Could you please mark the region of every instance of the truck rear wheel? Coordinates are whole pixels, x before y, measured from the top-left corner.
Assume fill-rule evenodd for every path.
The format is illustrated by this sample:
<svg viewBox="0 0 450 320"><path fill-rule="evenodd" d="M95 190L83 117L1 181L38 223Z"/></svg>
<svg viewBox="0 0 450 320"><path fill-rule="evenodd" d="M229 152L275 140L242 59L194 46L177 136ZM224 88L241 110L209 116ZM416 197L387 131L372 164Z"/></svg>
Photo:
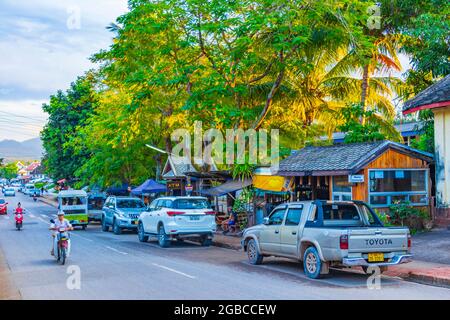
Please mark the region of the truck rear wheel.
<svg viewBox="0 0 450 320"><path fill-rule="evenodd" d="M307 248L304 254L303 260L303 264L304 270L305 275L312 279L318 279L322 277L321 272L322 266L322 262L319 255L317 250L315 247L311 246L312 247Z"/></svg>

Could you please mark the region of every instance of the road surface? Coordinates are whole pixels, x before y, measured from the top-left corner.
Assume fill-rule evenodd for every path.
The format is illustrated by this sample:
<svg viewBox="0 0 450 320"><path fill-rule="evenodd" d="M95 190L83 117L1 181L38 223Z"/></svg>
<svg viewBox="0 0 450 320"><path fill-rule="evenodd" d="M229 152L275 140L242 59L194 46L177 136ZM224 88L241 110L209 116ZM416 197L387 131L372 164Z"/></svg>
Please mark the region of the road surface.
<svg viewBox="0 0 450 320"><path fill-rule="evenodd" d="M322 280L311 280L305 277L298 263L283 259L266 259L262 266L254 266L248 264L245 253L217 247L202 247L194 243L176 243L168 249L159 248L155 238L148 243L139 243L135 233L125 233L119 236L101 231L99 224L89 225L86 231L78 230L72 232L72 254L65 266L60 266L50 254L51 244L49 221L56 213L56 209L40 201L34 203L31 198L19 194L14 198L7 198L9 205L9 216L0 216L0 247L11 270L11 276L23 299L214 299L418 299L450 299L450 289L436 287L407 282L396 278L382 277L380 289L368 289L367 276L360 273L333 270L331 276ZM23 231L16 231L11 211L19 200L27 211ZM80 289L74 288L72 271L80 270Z"/></svg>

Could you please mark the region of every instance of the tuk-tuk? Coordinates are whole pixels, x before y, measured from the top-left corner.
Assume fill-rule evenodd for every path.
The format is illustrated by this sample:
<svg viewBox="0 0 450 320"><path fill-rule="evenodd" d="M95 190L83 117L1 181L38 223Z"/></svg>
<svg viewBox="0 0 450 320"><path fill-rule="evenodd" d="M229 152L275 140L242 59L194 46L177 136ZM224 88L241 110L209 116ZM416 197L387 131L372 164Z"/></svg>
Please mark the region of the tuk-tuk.
<svg viewBox="0 0 450 320"><path fill-rule="evenodd" d="M101 221L103 212L102 210L106 199L106 195L104 193L98 192L92 192L88 194L88 215L89 221Z"/></svg>
<svg viewBox="0 0 450 320"><path fill-rule="evenodd" d="M86 192L82 190L61 190L58 195L58 209L64 211L66 219L74 226L81 226L84 231L88 224L88 205L87 201L88 197Z"/></svg>

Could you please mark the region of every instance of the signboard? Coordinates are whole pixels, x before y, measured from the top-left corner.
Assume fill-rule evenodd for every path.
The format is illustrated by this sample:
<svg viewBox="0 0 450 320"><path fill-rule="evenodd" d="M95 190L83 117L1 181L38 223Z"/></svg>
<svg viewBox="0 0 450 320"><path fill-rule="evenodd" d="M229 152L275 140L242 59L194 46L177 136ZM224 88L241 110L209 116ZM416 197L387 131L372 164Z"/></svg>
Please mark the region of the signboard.
<svg viewBox="0 0 450 320"><path fill-rule="evenodd" d="M171 182L167 182L167 188L169 189L176 190L181 189L181 183L178 181L169 181Z"/></svg>
<svg viewBox="0 0 450 320"><path fill-rule="evenodd" d="M364 175L349 175L348 178L348 182L351 183L364 183Z"/></svg>
<svg viewBox="0 0 450 320"><path fill-rule="evenodd" d="M185 187L185 191L188 192L192 192L193 190L193 186L191 184L187 184Z"/></svg>

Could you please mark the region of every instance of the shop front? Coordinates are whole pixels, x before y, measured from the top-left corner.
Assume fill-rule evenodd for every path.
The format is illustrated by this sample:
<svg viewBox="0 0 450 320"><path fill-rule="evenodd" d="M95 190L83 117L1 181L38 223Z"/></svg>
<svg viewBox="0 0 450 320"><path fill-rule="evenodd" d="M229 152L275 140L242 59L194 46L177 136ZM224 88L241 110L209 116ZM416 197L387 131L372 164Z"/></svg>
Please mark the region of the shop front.
<svg viewBox="0 0 450 320"><path fill-rule="evenodd" d="M432 181L430 174L430 166L434 158L431 154L417 150L401 144L389 141L339 145L320 147L307 147L298 151L281 162L278 175L294 178L294 183L292 201L309 200L333 200L338 201L359 200L367 202L373 207L383 209L399 202L406 201L413 206L428 207L430 203Z"/></svg>

